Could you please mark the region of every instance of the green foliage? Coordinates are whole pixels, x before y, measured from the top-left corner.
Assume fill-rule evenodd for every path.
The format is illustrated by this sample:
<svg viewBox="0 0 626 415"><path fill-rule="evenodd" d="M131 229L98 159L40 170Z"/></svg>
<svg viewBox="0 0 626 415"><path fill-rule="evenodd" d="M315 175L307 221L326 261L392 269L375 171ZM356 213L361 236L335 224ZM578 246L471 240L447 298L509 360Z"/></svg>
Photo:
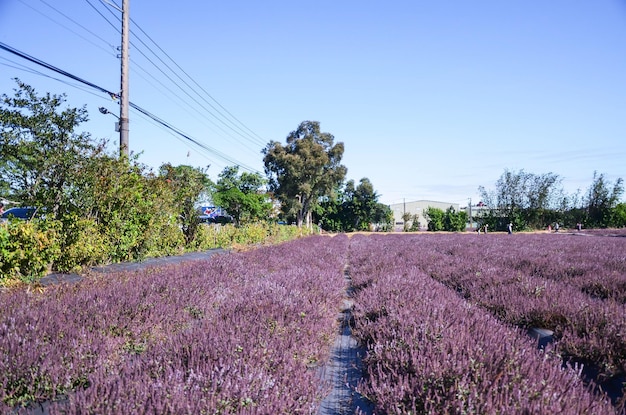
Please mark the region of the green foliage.
<svg viewBox="0 0 626 415"><path fill-rule="evenodd" d="M442 231L457 232L465 230L467 221L468 220L466 212L463 211L457 212L451 205L445 212L441 209L430 207L425 211L425 215L428 221L428 231Z"/></svg>
<svg viewBox="0 0 626 415"><path fill-rule="evenodd" d="M295 226L290 226L280 225L263 221L264 222L251 223L237 227L231 224L223 225L209 225L205 224L201 225L194 246L194 250L204 250L216 248L232 248L235 244L244 245L275 244L311 234L314 231L303 228L299 228Z"/></svg>
<svg viewBox="0 0 626 415"><path fill-rule="evenodd" d="M424 215L428 221L428 225L427 226L429 231L444 231L444 217L445 215L444 210L432 207L428 207L424 213Z"/></svg>
<svg viewBox="0 0 626 415"><path fill-rule="evenodd" d="M265 170L268 177L268 188L281 203L283 214L288 217L295 216L298 227L308 219L321 198L329 195L333 189L341 183L346 175L347 169L340 164L344 149L343 143L334 144L334 137L330 133L321 133L319 122L305 121L299 125L298 129L288 134L286 146L272 140L263 151Z"/></svg>
<svg viewBox="0 0 626 415"><path fill-rule="evenodd" d="M201 197L207 193L212 184L205 171L201 169L183 165L175 167L168 163L160 166L160 175L166 182L169 186L169 190L173 198L171 206L174 208L174 213L177 214L182 231L184 235L186 244L190 244L194 239L200 223L196 206Z"/></svg>
<svg viewBox="0 0 626 415"><path fill-rule="evenodd" d="M415 232L420 231L420 228L419 215L416 214L411 217L410 217L406 220L404 220L405 227L405 231L407 226L407 221L411 220L411 227L407 230L411 232ZM406 215L404 213L403 217ZM407 215L410 216L410 215L411 214Z"/></svg>
<svg viewBox="0 0 626 415"><path fill-rule="evenodd" d="M619 203L613 210L612 216L612 220L613 226L621 228L626 227L626 203Z"/></svg>
<svg viewBox="0 0 626 415"><path fill-rule="evenodd" d="M269 234L267 225L263 223L252 223L242 227L241 227L235 236L235 242L242 244L259 244L265 242L267 239Z"/></svg>
<svg viewBox="0 0 626 415"><path fill-rule="evenodd" d="M75 195L74 180L87 160L102 150L102 143L96 145L87 133L77 134L73 130L88 119L86 109L60 109L66 100L64 95L59 96L47 94L39 98L33 88L17 80L18 88L13 98L3 94L0 104L0 160L0 179L3 187L9 189L9 197L30 206L46 207L47 216L57 218L64 214L64 209L72 206Z"/></svg>
<svg viewBox="0 0 626 415"><path fill-rule="evenodd" d="M619 178L612 183L606 179L604 175L594 172L592 183L582 199L579 194L565 195L560 185L560 178L552 173L537 175L521 171L517 172L505 171L497 182L495 190L487 191L482 185L479 189L484 202L490 210L478 219L484 224L488 224L491 230L505 230L508 223L512 222L515 229L541 229L557 223L573 228L579 223L588 228L621 227L624 222L617 207L624 192L623 180Z"/></svg>
<svg viewBox="0 0 626 415"><path fill-rule="evenodd" d="M498 179L494 190L488 192L483 186L478 187L484 204L491 210L487 216L482 218L482 223L489 223L491 229L505 230L508 223L512 222L516 229L535 228L542 228L551 221L550 212L559 208L562 197L561 179L558 175L551 173L538 175L520 170L516 172L505 169L504 173Z"/></svg>
<svg viewBox="0 0 626 415"><path fill-rule="evenodd" d="M29 221L14 220L0 225L0 279L13 278L28 282L32 281L44 275L49 269L50 265L60 254L59 233L60 223L52 220L42 221L37 220Z"/></svg>
<svg viewBox="0 0 626 415"><path fill-rule="evenodd" d="M460 232L465 231L467 222L468 220L466 212L464 211L455 212L455 210L451 205L446 211L444 217L444 230L452 232Z"/></svg>
<svg viewBox="0 0 626 415"><path fill-rule="evenodd" d="M269 232L268 237L268 243L278 243L287 241L295 239L299 237L307 235L313 232L306 229L302 229L295 226L291 226L272 224L268 224L268 228Z"/></svg>
<svg viewBox="0 0 626 415"><path fill-rule="evenodd" d="M110 248L104 235L100 231L97 223L94 219L81 218L73 214L65 216L62 220L62 234L61 239L63 247L60 254L54 264L57 270L63 272L76 272L81 270L83 266L89 266L107 262Z"/></svg>
<svg viewBox="0 0 626 415"><path fill-rule="evenodd" d="M405 212L402 214L403 226L403 232L407 232L411 231L414 227L418 229L419 231L419 221L417 221L417 215L413 215L409 212ZM409 224L412 220L413 220L413 223Z"/></svg>
<svg viewBox="0 0 626 415"><path fill-rule="evenodd" d="M374 190L372 183L366 178L362 178L358 186L354 187L354 181L349 180L343 189L339 188L335 189L333 197L327 197L323 199L315 213L318 221L325 231L335 232L369 231L373 224L384 228L393 221L393 213L389 207L378 202L378 196Z"/></svg>
<svg viewBox="0 0 626 415"><path fill-rule="evenodd" d="M160 179L148 176L145 167L132 160L102 156L92 160L82 179L82 215L95 220L109 247L109 259L114 262L139 259L152 255L157 249L161 229L168 221L168 212L162 208L168 194L163 188Z"/></svg>
<svg viewBox="0 0 626 415"><path fill-rule="evenodd" d="M619 202L620 198L624 193L623 179L619 178L612 184L601 174L594 172L593 181L588 190L585 201L585 206L587 213L585 224L588 227L597 227L604 228L619 225L613 221L617 219L615 209Z"/></svg>
<svg viewBox="0 0 626 415"><path fill-rule="evenodd" d="M240 175L238 166L231 166L224 169L220 174L212 196L214 203L223 208L232 216L236 226L267 219L270 215L272 207L271 203L268 197L262 189L265 182L260 174L243 172Z"/></svg>
<svg viewBox="0 0 626 415"><path fill-rule="evenodd" d="M75 129L88 118L85 109L61 109L66 98L49 94L39 97L33 88L18 81L18 87L14 99L3 95L0 105L0 187L3 196L37 208L41 219L25 222L15 221L0 225L0 281L8 278L30 280L40 277L49 270L79 271L82 267L111 262L139 260L146 257L175 254L190 250L230 247L235 243L244 244L300 236L303 232L288 234L291 228L252 223L257 219L268 217L269 204L260 191L263 181L258 174L237 174L237 168L226 169L222 177L223 190L231 183L246 197L241 202L240 221L251 225L237 229L233 226L205 226L199 224L196 206L212 186L204 170L186 166L162 165L157 176L138 161L138 156L120 157L105 154L106 143L93 141L87 133L76 134Z"/></svg>
<svg viewBox="0 0 626 415"><path fill-rule="evenodd" d="M389 206L382 203L376 203L371 220L377 226L376 230L388 232L393 230L394 221L393 212Z"/></svg>

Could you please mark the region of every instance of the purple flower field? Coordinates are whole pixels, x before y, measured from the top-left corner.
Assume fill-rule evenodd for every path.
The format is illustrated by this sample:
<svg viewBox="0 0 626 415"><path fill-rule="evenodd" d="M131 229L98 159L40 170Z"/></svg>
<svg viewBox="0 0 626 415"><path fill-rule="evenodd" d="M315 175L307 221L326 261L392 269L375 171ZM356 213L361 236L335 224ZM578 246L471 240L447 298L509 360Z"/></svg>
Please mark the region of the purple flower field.
<svg viewBox="0 0 626 415"><path fill-rule="evenodd" d="M377 402L379 413L469 413L484 414L517 413L602 414L620 412L590 393L581 380L582 367L562 368L561 354L601 367L603 376L623 376L626 359L624 344L626 332L624 304L613 299L600 299L580 290L575 278L590 278L585 272L573 277L566 271L579 264L594 263L589 272L603 272L615 279L624 278L626 263L626 241L620 238L598 238L588 239L550 235L443 235L377 236L352 238L350 248L350 274L356 289L354 335L369 348L366 361L367 377L360 392ZM543 352L537 350L536 343L515 327L554 329L560 341ZM515 268L516 261L524 263L534 274ZM569 250L580 250L576 255L569 256Z"/></svg>
<svg viewBox="0 0 626 415"><path fill-rule="evenodd" d="M16 292L0 295L0 413L7 413L11 407L36 402L45 402L49 413L78 414L112 414L315 413L325 393L314 367L326 358L337 330L337 307L345 291L344 265L348 238L317 238L300 239L287 245L264 248L244 253L219 255L208 261L156 270L102 277L74 285L48 288L43 294Z"/></svg>
<svg viewBox="0 0 626 415"><path fill-rule="evenodd" d="M223 254L204 261L137 272L91 277L77 284L47 287L44 291L12 291L0 293L0 413L26 413L41 405L48 414L170 413L175 414L318 414L320 404L331 388L320 381L319 369L328 359L338 328L337 316L347 289L344 269L351 277L354 304L352 334L367 350L358 392L372 402L375 414L498 414L507 413L624 414L619 398L604 396L586 381L622 380L626 371L626 238L605 236L470 234L376 234L332 237L315 236L247 252ZM555 342L541 350L525 330L537 327L554 331Z"/></svg>

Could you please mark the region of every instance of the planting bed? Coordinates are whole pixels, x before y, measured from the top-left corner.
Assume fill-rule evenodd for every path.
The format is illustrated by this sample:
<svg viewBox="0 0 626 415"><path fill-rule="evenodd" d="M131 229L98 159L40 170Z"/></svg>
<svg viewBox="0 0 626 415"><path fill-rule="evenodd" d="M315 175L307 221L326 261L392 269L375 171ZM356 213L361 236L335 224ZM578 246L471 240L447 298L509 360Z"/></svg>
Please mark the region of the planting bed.
<svg viewBox="0 0 626 415"><path fill-rule="evenodd" d="M318 238L301 239L289 244L238 254L216 256L209 261L145 272L127 273L47 288L44 293L13 292L2 295L0 305L0 413L7 413L11 407L45 401L49 413L92 413L96 414L173 413L314 413L325 392L313 368L319 360L325 360L336 331L337 306L345 292L344 266L346 258L336 254L346 251L347 238Z"/></svg>
<svg viewBox="0 0 626 415"><path fill-rule="evenodd" d="M366 369L367 377L360 392L376 401L379 413L536 413L601 414L617 412L607 401L591 394L579 376L581 370L562 368L558 346L541 353L524 332L502 323L513 322L546 323L550 321L511 318L506 321L496 318L550 313L551 307L565 311L572 298L556 294L556 285L545 309L533 306L532 301L543 296L535 294L535 285L528 285L528 278L513 271L509 282L504 267L485 274L502 261L503 243L513 250L520 242L523 246L531 240L512 239L506 235L483 237L464 235L423 235L402 237L382 236L356 237L351 240L349 261L354 285L361 288L355 299L354 335L367 345ZM604 333L623 330L623 314L601 314L607 310L619 310L620 304L600 306L603 301L586 299L599 307L595 321L599 323L600 316L615 318L618 326L610 328L612 321L604 320ZM600 339L587 337L588 343L577 337L578 344L590 350ZM533 240L539 253L551 243L546 237ZM623 364L625 358L613 355L615 347L604 350L616 364ZM589 319L583 324L591 331L591 320L595 309L590 306ZM557 286L572 295L570 284ZM489 306L494 298L501 299L497 304L503 308ZM434 277L447 285L433 281ZM605 355L597 361L610 358ZM503 313L490 313L503 309Z"/></svg>
<svg viewBox="0 0 626 415"><path fill-rule="evenodd" d="M612 379L612 386L626 373L626 285L626 238L599 236L575 237L570 235L378 234L328 237L316 236L247 252L217 255L209 260L148 270L92 277L73 285L59 284L43 290L0 292L0 412L31 412L43 403L46 413L98 413L315 414L334 387L319 377L338 335L347 334L336 319L346 301L346 268L351 280L351 342L357 340L365 351L361 378L354 395L367 398L363 409L377 414L426 413L491 414L514 413L623 414L621 384L609 398L588 383L590 378L599 384ZM525 332L532 327L553 330L555 342L541 350ZM337 413L358 412L353 403Z"/></svg>

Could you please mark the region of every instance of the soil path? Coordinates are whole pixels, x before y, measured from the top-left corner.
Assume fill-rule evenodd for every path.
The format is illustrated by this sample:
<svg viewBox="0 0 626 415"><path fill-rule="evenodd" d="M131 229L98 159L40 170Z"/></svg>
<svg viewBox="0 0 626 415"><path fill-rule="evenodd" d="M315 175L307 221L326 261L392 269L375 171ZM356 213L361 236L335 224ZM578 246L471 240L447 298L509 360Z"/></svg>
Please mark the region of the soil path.
<svg viewBox="0 0 626 415"><path fill-rule="evenodd" d="M362 367L361 360L365 353L364 349L351 334L351 326L353 303L353 291L348 265L344 271L347 283L346 296L343 301L338 319L340 323L339 334L335 340L329 361L322 371L322 379L333 387L327 397L322 401L318 415L331 415L358 414L368 415L373 413L372 404L355 390L362 377Z"/></svg>
<svg viewBox="0 0 626 415"><path fill-rule="evenodd" d="M229 252L223 249L219 248L205 251L185 253L181 255L152 258L137 262L132 262L118 263L106 265L96 266L86 271L84 275L92 273L98 273L103 274L117 272L137 271L142 269L158 267L192 261L203 260L209 259L214 254ZM44 276L39 282L44 286L63 282L74 283L82 280L83 275L75 273L55 273Z"/></svg>

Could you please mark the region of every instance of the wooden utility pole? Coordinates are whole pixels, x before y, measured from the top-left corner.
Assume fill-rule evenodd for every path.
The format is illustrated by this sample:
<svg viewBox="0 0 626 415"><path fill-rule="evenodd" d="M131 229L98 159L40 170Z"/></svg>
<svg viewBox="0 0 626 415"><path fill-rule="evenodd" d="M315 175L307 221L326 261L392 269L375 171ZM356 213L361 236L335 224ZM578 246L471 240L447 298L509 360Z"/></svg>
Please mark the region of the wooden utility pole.
<svg viewBox="0 0 626 415"><path fill-rule="evenodd" d="M120 157L124 156L129 157L129 64L129 34L130 30L129 3L130 0L123 0L122 7L122 29L121 34L122 38L121 51L121 80L120 103L120 115L119 119L120 131Z"/></svg>

